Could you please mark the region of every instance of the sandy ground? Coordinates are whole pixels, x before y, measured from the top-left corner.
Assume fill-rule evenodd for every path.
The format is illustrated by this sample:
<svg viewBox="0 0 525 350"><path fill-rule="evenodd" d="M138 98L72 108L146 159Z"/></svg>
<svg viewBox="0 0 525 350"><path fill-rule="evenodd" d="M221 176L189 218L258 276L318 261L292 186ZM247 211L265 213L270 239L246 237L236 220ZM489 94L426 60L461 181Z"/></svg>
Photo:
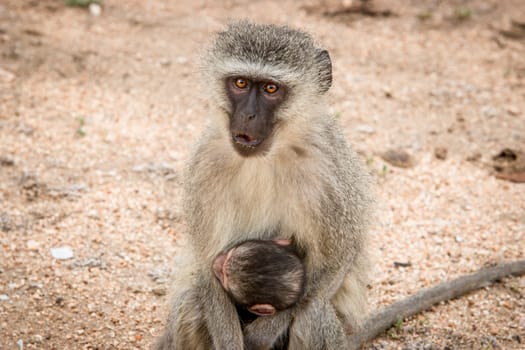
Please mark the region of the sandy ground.
<svg viewBox="0 0 525 350"><path fill-rule="evenodd" d="M197 68L199 54L214 33L231 18L248 17L261 22L284 23L309 30L330 50L334 66L334 83L330 98L351 143L361 153L377 181L380 219L372 234L377 260L370 289L370 311L425 288L487 265L525 258L525 185L496 179L491 170L492 157L505 148L525 151L525 40L516 24L525 22L524 1L385 1L377 3L376 16L343 11L351 1L173 1L105 0L101 15L95 18L87 9L66 7L62 0L0 0L0 349L47 349L148 349L165 324L168 280L185 227L179 208L181 171L190 146L207 120ZM399 325L370 344L366 349L523 349L525 345L525 278L512 278L450 302L446 302ZM404 169L385 163L379 155L390 148L401 148L413 155L414 166ZM57 261L50 252L55 247L71 247L73 258ZM447 149L445 160L435 157L436 149ZM408 263L406 267L395 267L395 262Z"/></svg>

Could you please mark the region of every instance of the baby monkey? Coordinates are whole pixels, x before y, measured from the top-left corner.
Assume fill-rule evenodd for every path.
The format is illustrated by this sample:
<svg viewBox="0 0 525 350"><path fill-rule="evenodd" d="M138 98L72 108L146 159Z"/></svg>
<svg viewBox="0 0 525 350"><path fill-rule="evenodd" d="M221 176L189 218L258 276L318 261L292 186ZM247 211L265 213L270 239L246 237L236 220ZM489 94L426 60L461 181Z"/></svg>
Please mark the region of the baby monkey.
<svg viewBox="0 0 525 350"><path fill-rule="evenodd" d="M294 305L303 294L305 279L305 271L302 262L295 252L290 240L252 240L244 242L219 255L213 263L213 269L222 286L238 306L258 316L269 316Z"/></svg>

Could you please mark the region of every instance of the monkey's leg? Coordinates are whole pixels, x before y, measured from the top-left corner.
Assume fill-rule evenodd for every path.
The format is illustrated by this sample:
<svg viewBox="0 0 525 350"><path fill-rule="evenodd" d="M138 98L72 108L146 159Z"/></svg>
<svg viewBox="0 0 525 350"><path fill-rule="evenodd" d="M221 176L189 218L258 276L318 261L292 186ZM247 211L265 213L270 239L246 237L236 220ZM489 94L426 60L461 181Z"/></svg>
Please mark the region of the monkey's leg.
<svg viewBox="0 0 525 350"><path fill-rule="evenodd" d="M208 276L201 275L200 279L193 284L190 279L178 285L179 290L174 293L168 323L165 332L158 341L154 350L208 350L212 349L221 350L243 350L243 336L238 315L235 308L226 294L214 279L207 278Z"/></svg>
<svg viewBox="0 0 525 350"><path fill-rule="evenodd" d="M203 318L202 306L198 293L198 289L182 285L182 289L175 292L174 294L167 326L162 336L158 340L154 347L155 350L183 350L188 349L203 350L207 350L211 348L211 339Z"/></svg>
<svg viewBox="0 0 525 350"><path fill-rule="evenodd" d="M335 309L338 316L341 321L345 326L347 333L354 333L359 330L364 317L366 314L366 305L367 279L364 272L366 268L360 269L360 264L355 264L350 273L346 275L340 287L330 301ZM356 260L357 262L361 259L359 256Z"/></svg>
<svg viewBox="0 0 525 350"><path fill-rule="evenodd" d="M309 301L308 305L297 313L290 329L289 342L288 350L338 350L347 349L348 346L344 327L336 313L334 308L331 302L317 299Z"/></svg>

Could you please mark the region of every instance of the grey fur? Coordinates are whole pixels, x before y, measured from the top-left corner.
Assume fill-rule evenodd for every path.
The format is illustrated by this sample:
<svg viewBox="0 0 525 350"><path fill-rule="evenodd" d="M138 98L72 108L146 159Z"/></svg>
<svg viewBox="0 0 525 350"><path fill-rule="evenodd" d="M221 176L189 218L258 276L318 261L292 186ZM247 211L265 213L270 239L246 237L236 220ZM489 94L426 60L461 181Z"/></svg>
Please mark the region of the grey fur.
<svg viewBox="0 0 525 350"><path fill-rule="evenodd" d="M354 331L364 313L367 269L369 265L366 254L367 234L373 200L369 179L353 151L349 148L336 119L328 114L323 94L331 84L331 68L328 55L316 46L308 34L285 27L236 22L219 34L204 63L204 70L211 87L211 122L191 156L185 179L185 207L192 257L188 259L189 270L178 272L179 281L174 286L174 300L166 332L157 345L158 350L187 349L179 344L191 344L193 348L206 348L208 340L213 343L213 349L243 350L245 341L248 349L269 349L272 343L289 328L290 332L289 349L318 349L337 350L346 348L345 326L350 324ZM300 251L305 252L306 284L305 299L292 308L280 312L273 316L259 318L242 330L234 307L213 275L211 267L216 256L222 251L243 241L253 239L271 239L277 237L287 239L293 238ZM289 98L279 112L270 150L262 156L245 158L236 153L231 144L228 128L229 105L224 93L223 78L236 75L264 77L285 83L290 90Z"/></svg>
<svg viewBox="0 0 525 350"><path fill-rule="evenodd" d="M285 26L278 26L266 24L256 24L245 21L230 23L226 30L219 33L204 62L206 68L217 74L222 75L217 62L224 62L230 60L237 62L251 63L258 67L269 65L275 73L279 67L287 74L282 75L277 73L274 77L292 87L301 84L310 84L316 87L318 92L324 93L330 88L332 80L332 70L330 58L327 51L316 47L312 37L307 33Z"/></svg>

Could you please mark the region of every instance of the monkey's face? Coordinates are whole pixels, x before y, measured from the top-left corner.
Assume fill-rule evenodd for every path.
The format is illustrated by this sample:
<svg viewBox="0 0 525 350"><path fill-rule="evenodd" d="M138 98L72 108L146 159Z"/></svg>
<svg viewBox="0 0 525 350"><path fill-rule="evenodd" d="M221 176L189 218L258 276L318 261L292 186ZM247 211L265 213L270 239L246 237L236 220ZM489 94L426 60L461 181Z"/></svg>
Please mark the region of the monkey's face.
<svg viewBox="0 0 525 350"><path fill-rule="evenodd" d="M272 135L276 124L275 113L277 109L284 101L286 97L286 87L272 81L256 79L235 76L226 78L225 81L227 95L231 105L231 111L229 117L229 126L231 134L231 140L236 151L241 155L245 157L264 154L270 148Z"/></svg>

